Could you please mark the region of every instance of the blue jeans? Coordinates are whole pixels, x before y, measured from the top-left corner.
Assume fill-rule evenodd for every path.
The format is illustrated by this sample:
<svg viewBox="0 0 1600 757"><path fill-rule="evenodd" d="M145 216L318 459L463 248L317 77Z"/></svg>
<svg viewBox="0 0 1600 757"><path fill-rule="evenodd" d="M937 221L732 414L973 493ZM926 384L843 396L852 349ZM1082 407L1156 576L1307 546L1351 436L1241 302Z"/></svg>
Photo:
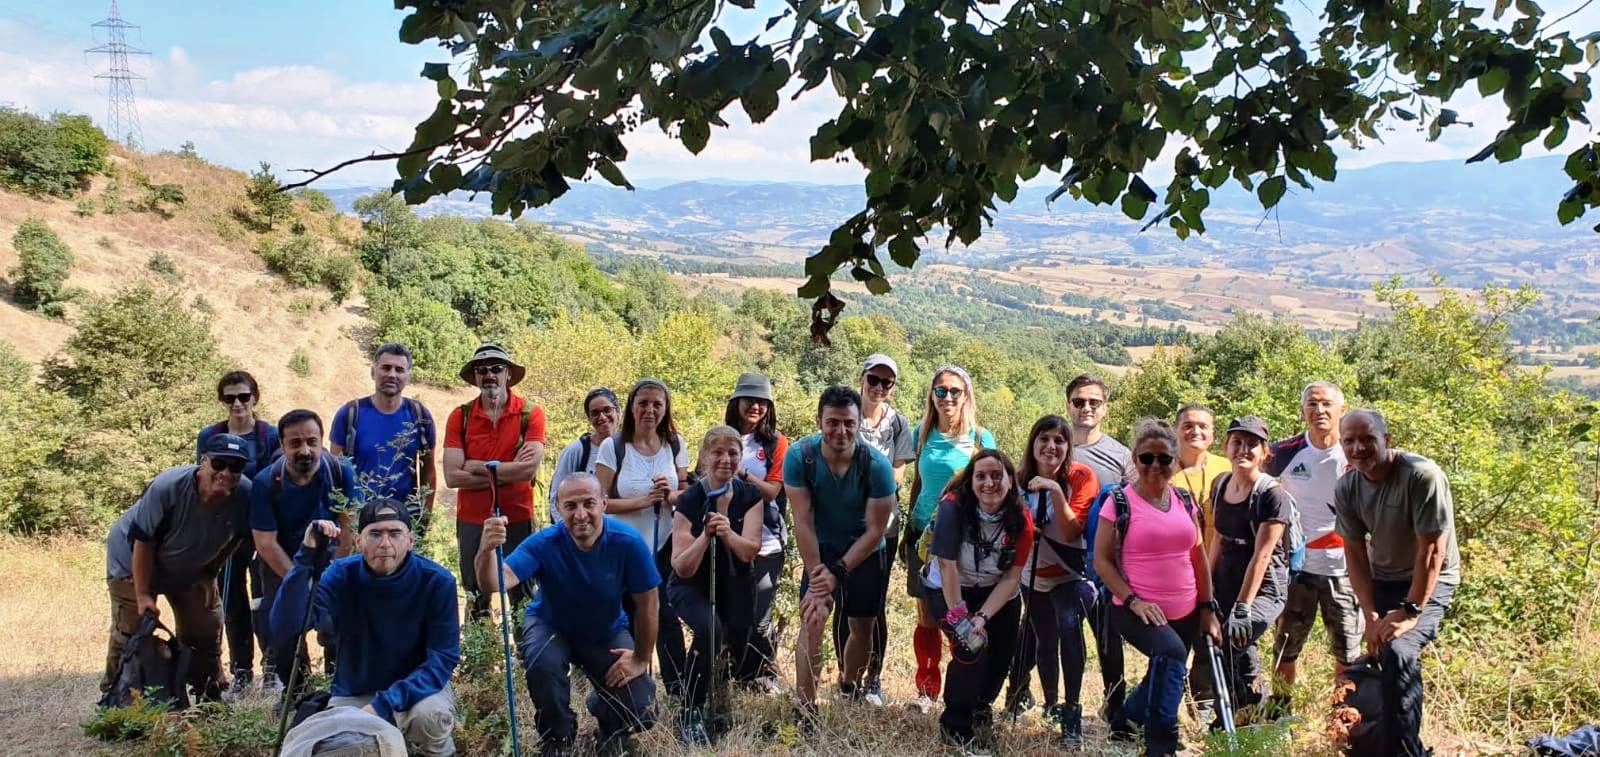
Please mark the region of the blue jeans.
<svg viewBox="0 0 1600 757"><path fill-rule="evenodd" d="M1187 678L1187 661L1190 648L1199 635L1200 609L1195 610L1184 617L1159 626L1146 624L1124 606L1116 605L1110 609L1111 618L1120 635L1149 658L1149 669L1144 679L1127 698L1123 712L1127 721L1142 724L1145 732L1146 752L1152 755L1168 755L1176 752L1179 738L1178 714Z"/></svg>
<svg viewBox="0 0 1600 757"><path fill-rule="evenodd" d="M534 703L536 726L542 741L570 744L576 735L576 720L570 705L571 691L568 673L570 665L577 664L588 678L594 690L585 705L599 723L599 742L603 744L615 737L649 729L655 722L654 704L655 688L649 674L641 675L622 687L614 688L604 686L605 675L617 658L610 649L634 649L633 637L625 629L608 635L598 632L581 639L570 638L557 631L548 621L530 614L525 619L520 651L530 697Z"/></svg>

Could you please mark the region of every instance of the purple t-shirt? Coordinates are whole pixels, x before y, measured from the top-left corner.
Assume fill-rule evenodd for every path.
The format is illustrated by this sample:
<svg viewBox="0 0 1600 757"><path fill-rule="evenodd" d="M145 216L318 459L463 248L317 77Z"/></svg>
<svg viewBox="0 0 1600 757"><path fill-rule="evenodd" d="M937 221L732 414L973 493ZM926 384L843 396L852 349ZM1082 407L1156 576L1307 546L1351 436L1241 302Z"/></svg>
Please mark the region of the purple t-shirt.
<svg viewBox="0 0 1600 757"><path fill-rule="evenodd" d="M1120 557L1122 573L1139 599L1157 604L1169 620L1180 619L1195 611L1197 592L1190 552L1198 542L1197 525L1173 489L1168 486L1169 508L1165 513L1146 502L1130 485L1123 488L1128 501L1130 518ZM1108 502L1100 511L1100 518L1111 523L1115 521L1115 506ZM1123 605L1121 598L1112 597L1115 604Z"/></svg>

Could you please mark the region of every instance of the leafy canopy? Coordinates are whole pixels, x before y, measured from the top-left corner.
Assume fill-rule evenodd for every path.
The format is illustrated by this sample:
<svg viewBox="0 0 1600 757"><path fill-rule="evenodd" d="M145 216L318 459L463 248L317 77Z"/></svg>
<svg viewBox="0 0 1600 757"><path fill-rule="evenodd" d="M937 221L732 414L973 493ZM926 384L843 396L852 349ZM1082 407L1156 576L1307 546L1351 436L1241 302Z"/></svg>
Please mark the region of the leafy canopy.
<svg viewBox="0 0 1600 757"><path fill-rule="evenodd" d="M412 204L455 190L491 193L496 214L546 205L594 174L626 188L624 136L650 122L699 154L735 102L754 123L768 119L785 95L829 85L841 99L839 111L810 138L812 160L854 158L867 170L865 207L838 225L826 245L808 257L801 297L826 297L831 275L844 268L876 294L889 290L881 252L901 267L912 267L931 233L943 232L945 245L977 240L997 203L1015 198L1019 184L1046 170L1061 175L1061 191L1097 204L1117 203L1132 218L1167 224L1179 237L1202 231L1211 191L1231 182L1255 192L1265 209L1275 207L1290 186L1336 178L1336 142L1359 148L1392 124L1411 125L1436 138L1459 118L1440 104L1469 85L1502 101L1506 126L1476 159L1513 160L1534 138L1556 148L1584 116L1600 32L1576 38L1529 0L1500 0L1491 12L1459 1L1328 3L1318 17L1293 16L1291 3L1202 0L1120 3L1103 0L1023 0L1007 5L985 0L838 0L627 2L616 0L396 0L411 11L398 30L402 42L440 44L454 61L425 64L421 75L437 83L438 101L406 151L360 159L399 158L396 188ZM1568 163L1575 185L1559 208L1565 223L1600 203L1600 157L1586 145ZM1143 179L1170 145L1173 177L1162 192Z"/></svg>

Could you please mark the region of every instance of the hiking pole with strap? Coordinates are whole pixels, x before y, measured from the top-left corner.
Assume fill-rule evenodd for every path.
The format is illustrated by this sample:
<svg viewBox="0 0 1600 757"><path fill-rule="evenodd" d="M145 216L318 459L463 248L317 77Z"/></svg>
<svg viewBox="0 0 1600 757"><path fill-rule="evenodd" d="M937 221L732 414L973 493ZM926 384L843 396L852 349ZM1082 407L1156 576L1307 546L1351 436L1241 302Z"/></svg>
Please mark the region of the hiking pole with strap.
<svg viewBox="0 0 1600 757"><path fill-rule="evenodd" d="M1035 533L1031 549L1030 565L1028 574L1036 585L1038 579L1037 572L1041 543L1043 539L1042 523L1047 501L1047 494L1041 491L1035 509L1033 524ZM1018 685L1016 678L1021 670L1027 643L1027 635L1020 635L1023 643L1019 643L1013 658L1010 677L1014 685ZM1026 591L1028 615L1037 610L1033 606L1036 590L1030 585ZM1028 682L1022 681L1015 700L1019 703L1022 695L1029 687ZM1031 629L1031 618L1024 617L1024 629ZM1016 703L1007 701L1007 709L1012 711ZM1033 643L1037 646L1038 638L1036 633L1033 637ZM1012 718L1020 717L1020 712L1012 712Z"/></svg>
<svg viewBox="0 0 1600 757"><path fill-rule="evenodd" d="M504 579L504 544L495 548L496 568L495 573L501 613L501 625L505 671L505 678L513 755L520 757L520 741L516 716L513 665L508 597ZM498 495L498 471L499 461L486 461L485 466L490 478L491 504L492 516L497 518L501 516Z"/></svg>
<svg viewBox="0 0 1600 757"><path fill-rule="evenodd" d="M299 683L302 656L300 652L308 626L312 621L320 578L329 561L329 537L319 528L312 528L314 552L309 591L305 612L293 645L289 652L292 656L291 673L280 703L281 710L274 750L274 757L280 756L288 727L291 700Z"/></svg>
<svg viewBox="0 0 1600 757"><path fill-rule="evenodd" d="M1218 713L1225 731L1228 735L1230 751L1236 749L1235 738L1236 731L1230 687L1231 681L1223 677L1223 668L1219 651L1213 644L1210 636L1202 633L1205 654L1208 658L1216 691Z"/></svg>
<svg viewBox="0 0 1600 757"><path fill-rule="evenodd" d="M718 621L717 606L716 577L718 569L717 554L717 536L710 535L707 553L710 559L709 585L708 589L710 612L710 621L708 628L710 659L710 677L707 701L708 705L714 705L717 692L718 661L720 653L716 638L715 631ZM716 507L713 502L713 512Z"/></svg>

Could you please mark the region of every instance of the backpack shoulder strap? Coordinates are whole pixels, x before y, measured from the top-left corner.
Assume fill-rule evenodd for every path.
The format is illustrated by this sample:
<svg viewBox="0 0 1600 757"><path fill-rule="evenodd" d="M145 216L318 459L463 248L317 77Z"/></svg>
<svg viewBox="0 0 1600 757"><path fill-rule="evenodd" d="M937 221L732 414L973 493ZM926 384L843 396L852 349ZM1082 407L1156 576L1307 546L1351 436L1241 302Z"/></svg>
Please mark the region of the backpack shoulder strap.
<svg viewBox="0 0 1600 757"><path fill-rule="evenodd" d="M269 426L264 420L257 419L255 426L255 435L254 445L257 455L256 460L259 468L259 464L266 455L268 443L268 437L270 433Z"/></svg>
<svg viewBox="0 0 1600 757"><path fill-rule="evenodd" d="M517 446L519 450L525 441L528 428L530 423L531 411L526 404L521 412L519 418L519 430Z"/></svg>
<svg viewBox="0 0 1600 757"><path fill-rule="evenodd" d="M345 454L354 457L356 450L356 434L357 420L359 416L359 399L354 399L349 401L344 405L343 410L345 417L345 431L343 443Z"/></svg>
<svg viewBox="0 0 1600 757"><path fill-rule="evenodd" d="M586 472L594 445L592 441L592 436L589 432L580 436L580 448L581 450L577 468L577 472Z"/></svg>
<svg viewBox="0 0 1600 757"><path fill-rule="evenodd" d="M343 463L340 459L325 451L321 458L321 463L329 471L329 481L332 488L336 491L343 491L345 485Z"/></svg>
<svg viewBox="0 0 1600 757"><path fill-rule="evenodd" d="M1185 489L1174 487L1173 490L1177 495L1191 519L1198 525L1203 527L1204 516L1198 507L1193 494Z"/></svg>
<svg viewBox="0 0 1600 757"><path fill-rule="evenodd" d="M412 414L418 435L418 446L419 454L425 454L432 449L433 426L431 417L419 401L414 398L406 398L406 402Z"/></svg>
<svg viewBox="0 0 1600 757"><path fill-rule="evenodd" d="M618 487L623 461L626 454L627 446L620 431L611 437L614 449L614 457L616 466L609 494L612 497L620 497Z"/></svg>
<svg viewBox="0 0 1600 757"><path fill-rule="evenodd" d="M468 431L471 412L475 401L469 401L459 407L460 425L460 429L462 440L462 448L465 453L468 436Z"/></svg>
<svg viewBox="0 0 1600 757"><path fill-rule="evenodd" d="M669 445L671 449L675 466L676 457L681 453L682 440L680 435L674 434L669 440Z"/></svg>
<svg viewBox="0 0 1600 757"><path fill-rule="evenodd" d="M859 482L863 498L863 505L870 497L870 478L872 461L870 448L858 440L856 445L855 458Z"/></svg>
<svg viewBox="0 0 1600 757"><path fill-rule="evenodd" d="M283 482L285 458L281 456L270 465L270 483L269 490L271 503L276 510L283 486Z"/></svg>
<svg viewBox="0 0 1600 757"><path fill-rule="evenodd" d="M801 448L805 481L807 488L808 494L814 494L816 489L816 480L815 467L817 459L820 455L820 449L821 443L820 436L814 436L802 441Z"/></svg>

